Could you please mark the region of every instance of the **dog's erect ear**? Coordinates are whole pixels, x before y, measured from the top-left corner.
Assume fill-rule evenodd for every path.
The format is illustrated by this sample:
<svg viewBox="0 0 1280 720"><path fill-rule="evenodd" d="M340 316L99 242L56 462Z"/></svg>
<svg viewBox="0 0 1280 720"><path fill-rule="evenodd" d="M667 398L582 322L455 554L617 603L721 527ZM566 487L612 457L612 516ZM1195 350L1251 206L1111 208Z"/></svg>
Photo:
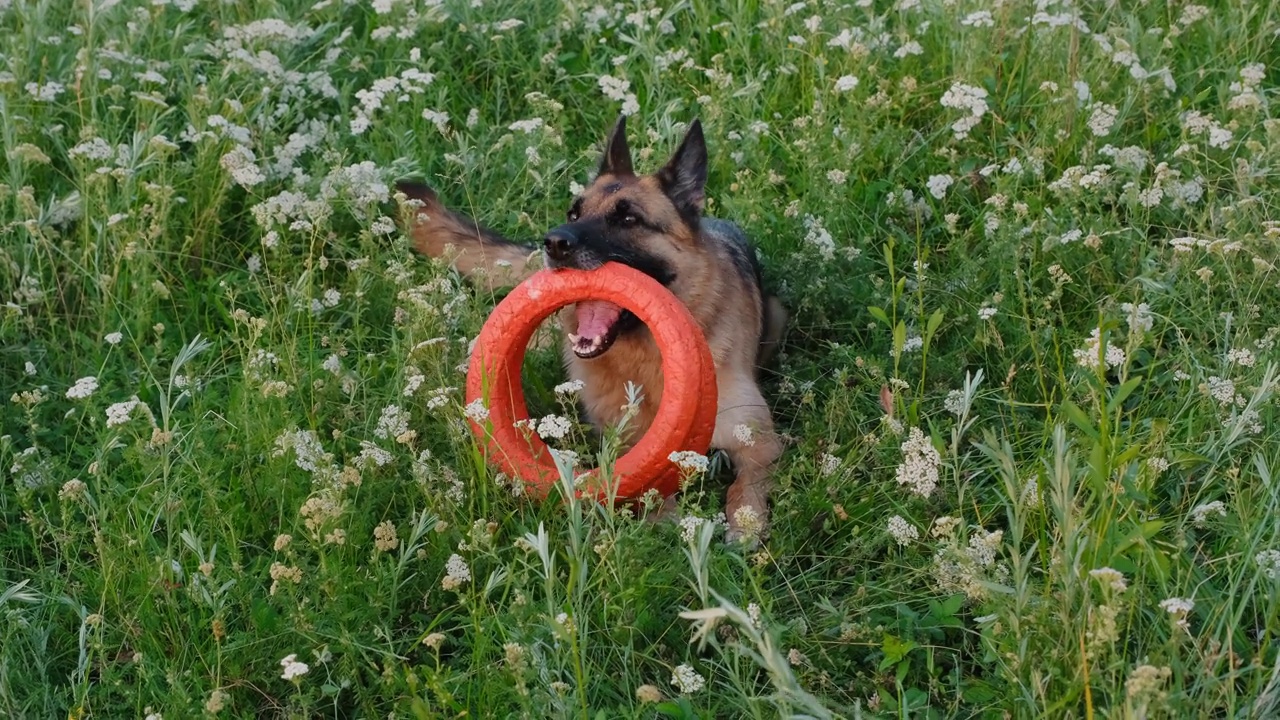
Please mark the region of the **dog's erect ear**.
<svg viewBox="0 0 1280 720"><path fill-rule="evenodd" d="M631 155L626 136L626 115L621 115L618 120L608 138L605 147L599 166L598 175L610 174L617 175L634 175Z"/></svg>
<svg viewBox="0 0 1280 720"><path fill-rule="evenodd" d="M705 196L704 189L707 177L707 151L703 131L699 120L695 119L689 128L678 150L663 168L657 172L657 177L664 191L682 215L695 218L702 212Z"/></svg>

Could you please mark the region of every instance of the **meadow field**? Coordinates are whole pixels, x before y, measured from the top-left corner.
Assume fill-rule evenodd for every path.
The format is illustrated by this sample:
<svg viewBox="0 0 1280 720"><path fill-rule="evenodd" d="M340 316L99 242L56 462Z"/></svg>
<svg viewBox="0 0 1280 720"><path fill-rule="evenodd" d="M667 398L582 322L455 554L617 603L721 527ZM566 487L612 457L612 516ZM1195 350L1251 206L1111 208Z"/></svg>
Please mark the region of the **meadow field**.
<svg viewBox="0 0 1280 720"><path fill-rule="evenodd" d="M1067 0L593 1L400 0L0 0L0 718L91 718L1280 718L1280 677L1280 3ZM724 542L724 463L691 477L676 524L580 501L534 502L486 465L464 422L468 348L496 300L409 246L396 179L425 179L452 206L515 238L540 239L595 171L602 140L622 112L640 171L656 170L699 117L711 152L708 212L738 222L756 241L767 281L793 315L783 349L762 380L787 448L777 467L771 528L757 545ZM587 433L552 341L530 353L524 376L539 431L586 467L609 462L616 450Z"/></svg>

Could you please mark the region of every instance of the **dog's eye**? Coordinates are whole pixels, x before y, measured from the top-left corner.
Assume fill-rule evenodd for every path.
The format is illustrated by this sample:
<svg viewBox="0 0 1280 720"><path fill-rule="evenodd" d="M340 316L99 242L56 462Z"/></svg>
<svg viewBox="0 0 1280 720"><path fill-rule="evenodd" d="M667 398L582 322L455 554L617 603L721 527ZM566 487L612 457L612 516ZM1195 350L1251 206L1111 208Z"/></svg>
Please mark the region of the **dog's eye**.
<svg viewBox="0 0 1280 720"><path fill-rule="evenodd" d="M628 226L633 226L638 223L638 218L634 215L628 214L623 217L623 223Z"/></svg>
<svg viewBox="0 0 1280 720"><path fill-rule="evenodd" d="M579 215L577 211L571 209L567 214L567 220L570 222L575 222L579 219Z"/></svg>

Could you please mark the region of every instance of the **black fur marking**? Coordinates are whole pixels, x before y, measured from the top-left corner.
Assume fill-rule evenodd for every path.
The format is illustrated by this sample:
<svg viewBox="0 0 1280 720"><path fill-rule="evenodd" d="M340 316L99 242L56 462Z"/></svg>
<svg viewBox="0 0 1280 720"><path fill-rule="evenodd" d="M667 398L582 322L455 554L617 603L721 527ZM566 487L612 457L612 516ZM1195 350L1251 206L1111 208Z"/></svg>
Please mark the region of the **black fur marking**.
<svg viewBox="0 0 1280 720"><path fill-rule="evenodd" d="M599 175L610 173L617 175L632 175L633 171L631 155L626 137L626 115L621 115L615 125L606 142L598 170Z"/></svg>
<svg viewBox="0 0 1280 720"><path fill-rule="evenodd" d="M670 234L670 228L649 218L637 211L636 207L629 201L624 199L619 201L605 218L609 224L621 227L627 227L625 219L628 215L636 219L635 225L646 228L656 233L663 234Z"/></svg>
<svg viewBox="0 0 1280 720"><path fill-rule="evenodd" d="M713 218L703 218L704 230L717 235L728 241L724 244L729 250L735 269L743 279L754 282L762 297L764 293L762 269L754 248L747 237L737 226L730 222Z"/></svg>
<svg viewBox="0 0 1280 720"><path fill-rule="evenodd" d="M658 172L656 176L664 191L690 226L696 229L698 224L697 219L701 214L705 197L704 187L707 180L707 149L700 121L695 119L674 155Z"/></svg>
<svg viewBox="0 0 1280 720"><path fill-rule="evenodd" d="M569 259L553 263L553 267L570 267L582 269L593 269L611 261L630 266L653 278L663 285L668 287L676 278L676 273L672 265L660 257L626 243L607 239L621 232L602 217L567 224L566 230L570 231L577 239L577 246Z"/></svg>

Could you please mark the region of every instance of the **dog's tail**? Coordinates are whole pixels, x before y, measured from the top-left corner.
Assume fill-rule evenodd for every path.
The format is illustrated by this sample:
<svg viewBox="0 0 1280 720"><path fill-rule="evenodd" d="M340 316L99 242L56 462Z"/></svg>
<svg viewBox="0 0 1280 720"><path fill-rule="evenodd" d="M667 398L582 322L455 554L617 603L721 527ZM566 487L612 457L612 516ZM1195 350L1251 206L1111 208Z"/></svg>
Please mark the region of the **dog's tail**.
<svg viewBox="0 0 1280 720"><path fill-rule="evenodd" d="M441 204L435 192L425 184L409 181L399 181L396 186L415 206L409 228L414 248L427 256L448 259L457 271L491 292L514 286L542 267L541 255L533 245L515 243L484 227L470 218L450 211Z"/></svg>

